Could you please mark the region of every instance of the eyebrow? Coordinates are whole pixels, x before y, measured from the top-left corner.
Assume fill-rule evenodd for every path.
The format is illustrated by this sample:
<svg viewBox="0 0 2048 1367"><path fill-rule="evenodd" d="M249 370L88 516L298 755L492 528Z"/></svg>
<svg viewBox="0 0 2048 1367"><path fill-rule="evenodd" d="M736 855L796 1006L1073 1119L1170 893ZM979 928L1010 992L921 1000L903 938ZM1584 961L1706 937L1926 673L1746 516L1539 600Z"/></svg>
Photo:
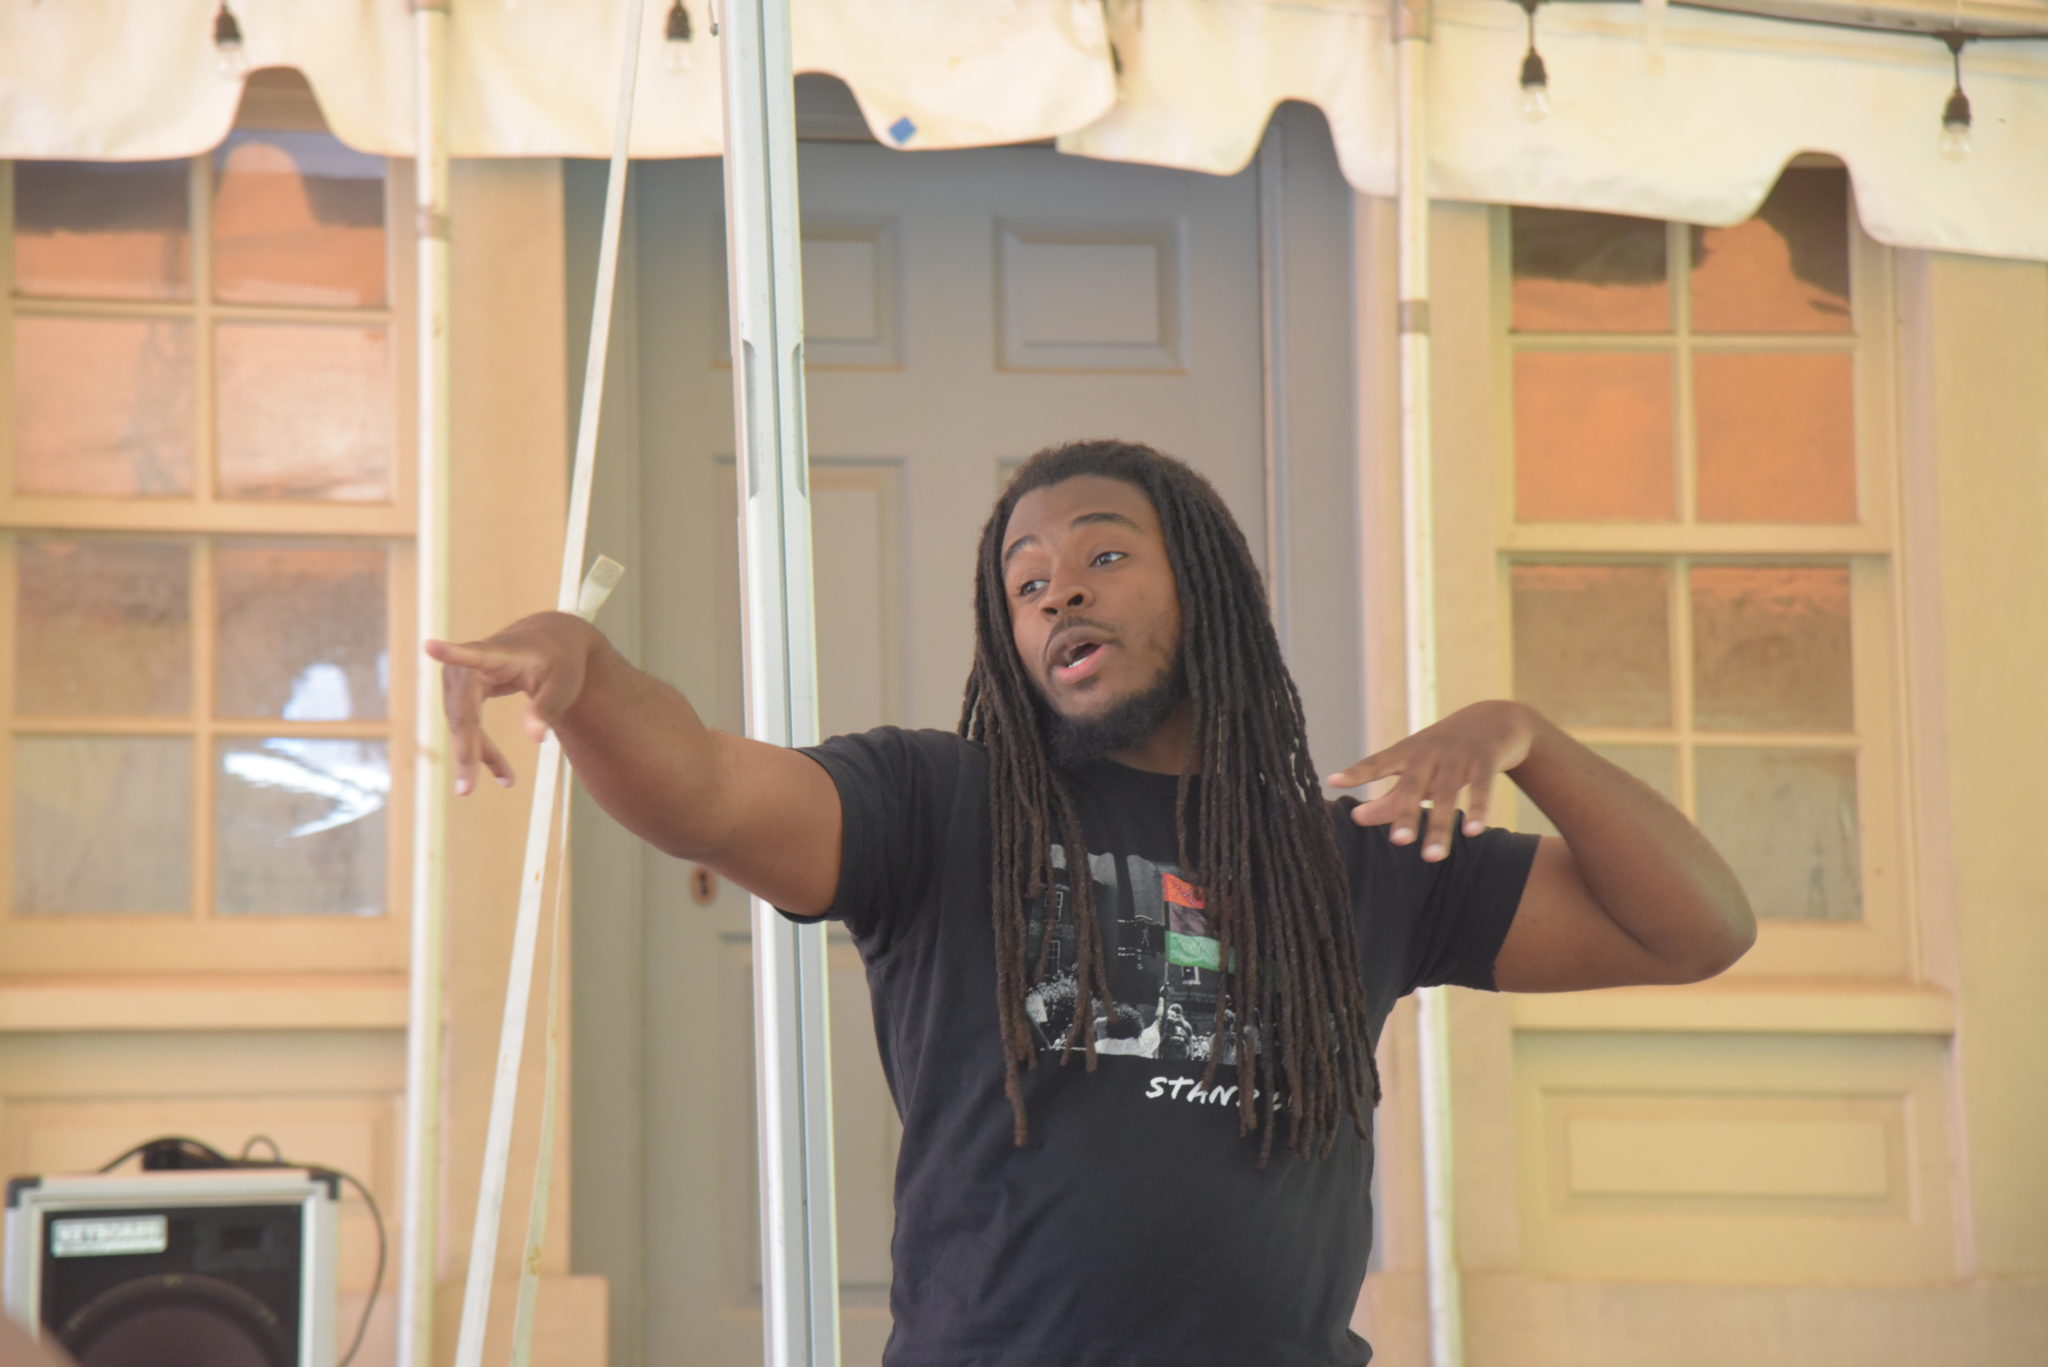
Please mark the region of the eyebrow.
<svg viewBox="0 0 2048 1367"><path fill-rule="evenodd" d="M1119 524L1135 532L1142 530L1133 520L1119 513L1108 511L1098 511L1080 514L1070 524L1070 529L1075 529L1088 525L1104 523ZM1006 568L1016 553L1027 546L1039 544L1039 537L1027 534L1010 544L1003 553L1002 564Z"/></svg>

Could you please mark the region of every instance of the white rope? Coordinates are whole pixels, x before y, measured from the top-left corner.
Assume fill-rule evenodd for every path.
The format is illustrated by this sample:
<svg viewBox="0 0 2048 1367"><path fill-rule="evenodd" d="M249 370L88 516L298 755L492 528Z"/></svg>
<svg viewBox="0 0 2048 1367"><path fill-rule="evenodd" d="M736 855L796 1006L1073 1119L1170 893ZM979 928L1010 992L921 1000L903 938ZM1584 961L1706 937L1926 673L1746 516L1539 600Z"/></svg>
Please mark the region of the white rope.
<svg viewBox="0 0 2048 1367"><path fill-rule="evenodd" d="M559 739L551 732L542 742L536 764L518 914L515 925L489 1122L487 1129L455 1361L457 1367L482 1367L530 1000L543 890L549 861L549 834L563 780L564 764ZM567 517L557 608L590 616L622 572L616 563L601 558L586 585L582 576L625 194L633 103L643 31L643 0L629 0L613 143ZM536 1178L536 1200L546 1199L546 1161ZM554 1117L544 1116L543 1148L547 1147Z"/></svg>

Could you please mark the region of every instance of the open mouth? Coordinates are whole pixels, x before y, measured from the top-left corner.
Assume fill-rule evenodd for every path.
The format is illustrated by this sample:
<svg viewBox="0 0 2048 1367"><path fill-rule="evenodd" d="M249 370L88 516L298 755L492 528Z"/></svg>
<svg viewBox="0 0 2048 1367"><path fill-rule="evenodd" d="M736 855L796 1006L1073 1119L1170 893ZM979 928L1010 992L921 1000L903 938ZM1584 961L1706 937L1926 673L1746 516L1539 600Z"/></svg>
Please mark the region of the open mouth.
<svg viewBox="0 0 2048 1367"><path fill-rule="evenodd" d="M1052 673L1055 680L1064 684L1076 683L1093 675L1100 668L1110 644L1092 636L1076 634L1052 652Z"/></svg>

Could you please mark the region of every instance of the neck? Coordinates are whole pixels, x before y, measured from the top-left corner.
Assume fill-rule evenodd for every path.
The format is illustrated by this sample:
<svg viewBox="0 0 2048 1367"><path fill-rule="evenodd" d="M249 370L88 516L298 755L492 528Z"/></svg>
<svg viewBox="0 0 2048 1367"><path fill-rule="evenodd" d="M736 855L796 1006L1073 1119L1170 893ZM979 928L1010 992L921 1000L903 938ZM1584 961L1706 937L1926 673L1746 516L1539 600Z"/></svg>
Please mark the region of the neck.
<svg viewBox="0 0 2048 1367"><path fill-rule="evenodd" d="M1137 746L1108 753L1108 758L1115 762L1141 771L1177 775L1185 771L1195 772L1193 749L1194 722L1192 700L1184 698L1163 723Z"/></svg>

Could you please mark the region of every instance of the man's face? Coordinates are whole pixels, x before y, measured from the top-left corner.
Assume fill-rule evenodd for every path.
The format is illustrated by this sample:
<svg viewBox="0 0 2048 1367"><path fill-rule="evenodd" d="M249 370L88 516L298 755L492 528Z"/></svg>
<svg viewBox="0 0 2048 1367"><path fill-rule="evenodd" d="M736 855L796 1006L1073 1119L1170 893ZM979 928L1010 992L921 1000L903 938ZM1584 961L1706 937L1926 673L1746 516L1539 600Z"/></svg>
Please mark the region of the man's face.
<svg viewBox="0 0 2048 1367"><path fill-rule="evenodd" d="M1118 479L1082 475L1029 492L1017 502L1003 536L1003 578L1015 643L1027 674L1067 735L1067 761L1134 746L1158 726L1186 694L1179 663L1182 620L1177 589L1156 512L1143 491Z"/></svg>

